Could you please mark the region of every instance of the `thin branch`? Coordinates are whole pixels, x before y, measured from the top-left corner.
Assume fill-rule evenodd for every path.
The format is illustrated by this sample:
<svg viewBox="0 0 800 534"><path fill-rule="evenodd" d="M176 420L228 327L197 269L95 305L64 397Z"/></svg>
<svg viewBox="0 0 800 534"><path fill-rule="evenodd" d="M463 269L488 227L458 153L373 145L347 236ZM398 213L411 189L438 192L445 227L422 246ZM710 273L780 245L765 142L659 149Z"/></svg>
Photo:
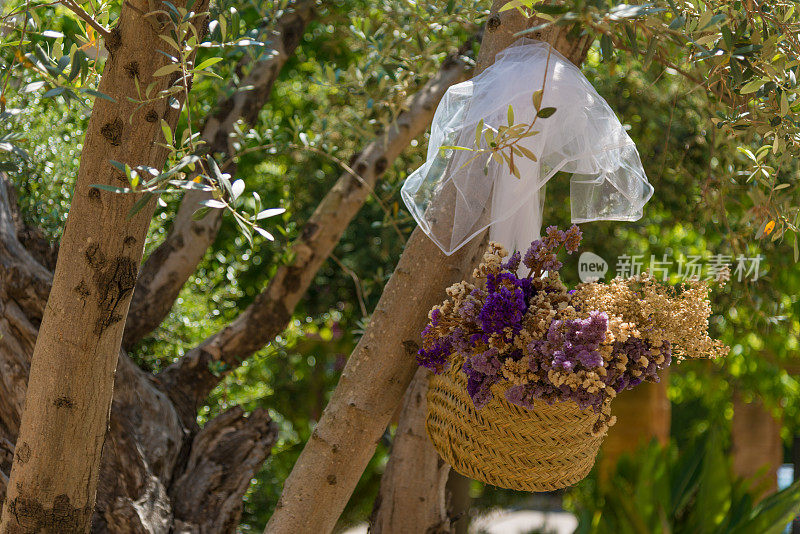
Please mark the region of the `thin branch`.
<svg viewBox="0 0 800 534"><path fill-rule="evenodd" d="M210 198L207 193L190 191L185 194L170 231L163 243L148 257L140 272L127 320L122 346L129 348L158 326L168 314L181 289L197 267L217 234L222 213L215 210L200 221L193 221L192 216L198 207L198 202ZM275 47L273 53L254 63L246 78L237 87L234 83L230 88L232 95L218 102L215 111L208 115L202 128L202 138L211 153L227 153L221 164L224 173L235 174L234 152L229 141L235 124L241 119L251 124L254 116L269 100L272 86L285 63L294 51L307 25L315 15L315 0L298 0L276 21L273 29L268 32Z"/></svg>
<svg viewBox="0 0 800 534"><path fill-rule="evenodd" d="M720 101L734 107L735 102L722 93L711 88L707 83L679 66L670 60L664 58L658 54L654 54L653 59L663 66L676 72L699 87L704 89L717 97ZM611 37L614 47L621 50L634 54L638 52L623 44L617 36L613 34L606 34Z"/></svg>
<svg viewBox="0 0 800 534"><path fill-rule="evenodd" d="M109 38L111 34L109 30L96 21L91 15L84 10L72 0L61 0L61 4L65 7L74 12L77 16L83 20L93 28L101 35L105 38Z"/></svg>
<svg viewBox="0 0 800 534"><path fill-rule="evenodd" d="M369 183L349 165L340 158L311 145L298 145L294 143L281 145L292 149L309 151L322 156L334 162L358 181L363 187L367 188L373 198L384 212L402 243L406 243L406 238L395 221L388 207ZM280 146L274 143L246 148L235 155L237 159L251 152L271 149Z"/></svg>
<svg viewBox="0 0 800 534"><path fill-rule="evenodd" d="M359 304L363 318L366 317L368 313L363 296L363 291L360 280L356 273L348 267L334 254L330 254L330 258L347 274L351 277L354 283Z"/></svg>

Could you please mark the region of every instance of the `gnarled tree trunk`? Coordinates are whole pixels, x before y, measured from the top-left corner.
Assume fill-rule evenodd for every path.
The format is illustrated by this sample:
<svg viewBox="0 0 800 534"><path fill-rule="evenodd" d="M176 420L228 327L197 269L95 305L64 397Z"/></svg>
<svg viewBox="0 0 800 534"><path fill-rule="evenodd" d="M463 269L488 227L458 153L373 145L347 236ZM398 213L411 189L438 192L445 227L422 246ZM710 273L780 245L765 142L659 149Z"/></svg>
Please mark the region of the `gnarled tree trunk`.
<svg viewBox="0 0 800 534"><path fill-rule="evenodd" d="M137 97L136 82L155 85L157 92L168 88L170 77L153 77L154 72L169 61L157 51L160 31L154 19L141 15L151 12L150 4L142 0L124 3L118 23L105 42L109 55L98 90L114 101L97 98L87 130L77 179L50 292L31 361L26 399L0 524L0 532L86 532L89 528L94 507L101 455L111 406L115 371L127 312L155 202L151 202L132 218L128 215L140 195L120 195L92 188L92 184L120 185L127 180L109 164L110 158L134 166L144 165L163 169L168 150L156 143L161 135L159 121L149 120L152 115L162 118L173 128L179 113L164 99L142 107L128 97ZM202 30L206 17L195 17L192 23ZM194 8L203 13L209 2L200 1Z"/></svg>

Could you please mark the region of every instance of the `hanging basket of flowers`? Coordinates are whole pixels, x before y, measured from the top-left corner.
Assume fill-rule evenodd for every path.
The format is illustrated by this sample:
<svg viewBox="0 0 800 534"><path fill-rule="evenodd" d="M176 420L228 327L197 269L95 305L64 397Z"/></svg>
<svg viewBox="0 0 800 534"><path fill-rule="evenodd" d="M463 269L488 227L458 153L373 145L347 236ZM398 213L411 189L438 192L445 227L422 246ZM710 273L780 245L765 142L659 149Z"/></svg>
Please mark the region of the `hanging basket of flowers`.
<svg viewBox="0 0 800 534"><path fill-rule="evenodd" d="M728 348L708 335L710 281L690 282L677 289L658 282L647 274L606 283L583 283L569 291L560 280L557 253L563 246L569 254L577 250L582 234L576 225L565 232L550 226L544 238L534 241L523 257L518 251L509 257L502 245L491 243L474 275L475 283L461 282L447 289L448 300L431 310L417 361L434 372L428 395L427 432L437 451L458 473L499 487L530 491L549 491L572 485L589 474L606 430L615 423L610 402L620 392L648 381L658 381L658 373L674 359L716 357L726 353Z"/></svg>
<svg viewBox="0 0 800 534"><path fill-rule="evenodd" d="M449 287L447 301L431 310L417 360L433 371L428 397L427 432L438 452L459 473L494 485L518 490L547 491L569 486L587 476L608 427L614 424L610 403L619 392L658 378L658 372L676 359L719 356L728 349L708 337L709 282L695 282L675 290L645 275L603 283L584 283L569 291L560 280L558 250L576 251L582 235L576 225L565 232L551 227L522 254L505 250L522 250L541 233L545 184L555 176L569 175L571 219L577 224L599 220L637 221L653 192L635 145L611 108L577 68L548 44L522 39L496 55L494 64L472 79L449 88L434 114L426 162L407 177L401 196L420 228L448 256L488 229L492 243L472 278Z"/></svg>

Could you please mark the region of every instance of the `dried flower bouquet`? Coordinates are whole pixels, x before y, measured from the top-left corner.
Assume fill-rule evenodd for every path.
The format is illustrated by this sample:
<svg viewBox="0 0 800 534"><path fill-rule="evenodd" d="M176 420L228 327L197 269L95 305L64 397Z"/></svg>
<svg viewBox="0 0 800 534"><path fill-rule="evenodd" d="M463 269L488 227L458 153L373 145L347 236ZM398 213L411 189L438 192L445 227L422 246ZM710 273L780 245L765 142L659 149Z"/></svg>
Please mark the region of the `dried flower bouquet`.
<svg viewBox="0 0 800 534"><path fill-rule="evenodd" d="M550 226L542 239L533 242L524 255L517 251L510 256L500 244L491 243L474 275L475 283L461 282L447 289L448 300L431 310L429 323L422 333L423 342L417 362L439 374L457 367L466 375L466 389L476 409L484 407L495 394L520 407L534 411L540 405L574 401L580 409L590 408L596 416L591 435L600 438L615 421L611 413L611 400L619 393L647 381L658 381L658 373L674 359L716 357L727 354L728 348L708 335L710 281L690 282L677 289L660 283L647 274L625 279L616 278L608 283L583 283L568 291L557 274L562 265L556 256L562 247L570 254L577 250L582 234L576 225L565 231ZM521 264L530 272L520 277Z"/></svg>

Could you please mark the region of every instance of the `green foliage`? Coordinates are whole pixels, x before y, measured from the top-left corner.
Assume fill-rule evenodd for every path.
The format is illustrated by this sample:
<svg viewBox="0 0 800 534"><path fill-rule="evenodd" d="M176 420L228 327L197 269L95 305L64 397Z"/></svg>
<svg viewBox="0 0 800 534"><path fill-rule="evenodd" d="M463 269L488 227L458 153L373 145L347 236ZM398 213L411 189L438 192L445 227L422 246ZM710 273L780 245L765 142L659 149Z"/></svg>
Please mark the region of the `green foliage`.
<svg viewBox="0 0 800 534"><path fill-rule="evenodd" d="M580 520L576 534L681 533L691 534L716 533L779 533L800 511L800 482L759 502L749 488L749 482L732 476L721 438L717 431L710 430L679 451L675 446L663 447L654 442L634 456L623 457L614 472L605 480L590 479L578 486L568 500Z"/></svg>
<svg viewBox="0 0 800 534"><path fill-rule="evenodd" d="M796 430L798 418L798 380L789 372L794 366L800 332L798 294L800 290L795 261L785 245L768 238L754 239L751 222L758 211L758 184L736 181L736 171L742 160L734 139L722 136L708 121L720 106L679 73L671 72L654 62L646 67L638 60L621 56L613 63L602 60L599 47L591 49L583 71L620 117L639 150L648 177L656 192L646 207L643 219L634 224L597 222L584 226L584 248L608 260L612 277L618 255L640 255L645 268L666 254L673 260L671 281L677 284L677 261L692 255L704 256L706 262L714 254L751 257L762 254L760 278L756 281L731 281L723 291L715 292L713 306L717 313L711 320L713 333L733 348L725 362L685 363L673 367L671 397L676 402L692 402L700 396L708 397L719 412L727 409L731 388L745 389L782 412L786 438ZM568 177L556 177L548 183L545 224L568 224L569 209L564 204L569 197ZM702 424L703 416L686 416L688 425ZM577 282L577 266L565 271ZM788 189L791 199L797 200L796 190Z"/></svg>
<svg viewBox="0 0 800 534"><path fill-rule="evenodd" d="M3 141L0 141L0 170L6 170L17 188L20 205L23 213L29 221L35 222L48 236L55 237L61 233L69 204L68 200L74 181L74 174L78 164L86 117L83 112L71 113L67 105L61 102L43 99L32 93L20 94L16 93L9 96L9 106L4 113L0 113L0 139L10 135L15 137L11 150L4 160L2 149ZM67 116L71 117L68 122L63 119Z"/></svg>

